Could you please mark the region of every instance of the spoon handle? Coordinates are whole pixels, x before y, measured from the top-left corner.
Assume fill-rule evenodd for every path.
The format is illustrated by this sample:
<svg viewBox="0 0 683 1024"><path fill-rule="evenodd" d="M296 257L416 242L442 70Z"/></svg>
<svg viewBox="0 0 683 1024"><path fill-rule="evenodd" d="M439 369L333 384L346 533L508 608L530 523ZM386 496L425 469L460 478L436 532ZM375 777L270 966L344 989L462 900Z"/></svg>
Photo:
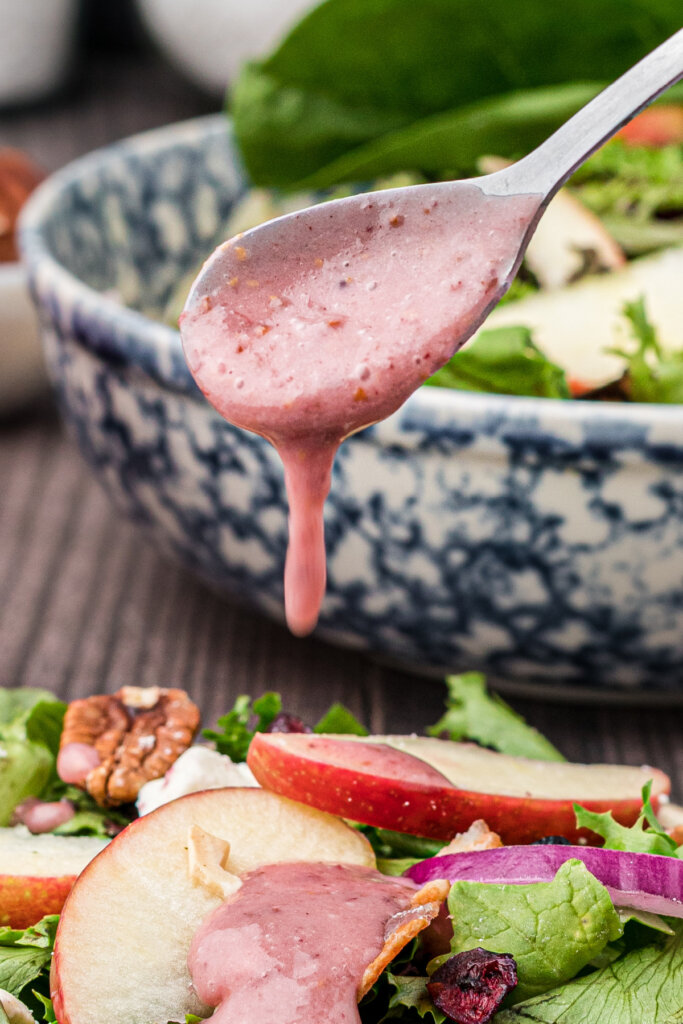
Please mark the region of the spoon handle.
<svg viewBox="0 0 683 1024"><path fill-rule="evenodd" d="M537 148L503 172L499 172L499 188L509 194L524 192L541 192L547 202L585 160L621 127L640 111L683 76L683 29L681 29L645 57L601 92L566 122Z"/></svg>

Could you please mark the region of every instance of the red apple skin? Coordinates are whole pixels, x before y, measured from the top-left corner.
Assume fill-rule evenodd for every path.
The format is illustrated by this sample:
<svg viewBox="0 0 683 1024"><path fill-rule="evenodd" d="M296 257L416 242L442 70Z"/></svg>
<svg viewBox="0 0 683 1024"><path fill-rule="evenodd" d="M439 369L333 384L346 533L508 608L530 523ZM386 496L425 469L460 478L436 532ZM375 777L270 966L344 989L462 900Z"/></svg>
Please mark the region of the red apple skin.
<svg viewBox="0 0 683 1024"><path fill-rule="evenodd" d="M526 844L548 835L562 835L573 843L582 838L597 841L597 837L586 830L577 830L573 805L576 801L588 810L600 813L610 811L619 823L629 826L635 822L641 809L641 799L636 797L619 800L584 800L579 796L564 800L490 794L455 788L448 780L424 761L388 746L301 734L282 735L257 733L250 745L247 761L256 778L262 786L279 794L340 816L349 816L361 823L448 841L457 833L466 831L475 820L484 819L491 830L498 833L505 844ZM669 791L669 780L662 772L653 769L653 806L657 805L659 795ZM403 759L400 777L383 770L387 750ZM400 762L392 758L394 769Z"/></svg>
<svg viewBox="0 0 683 1024"><path fill-rule="evenodd" d="M76 879L75 875L49 877L9 875L0 875L0 926L10 926L19 930L34 924L47 914L59 914Z"/></svg>
<svg viewBox="0 0 683 1024"><path fill-rule="evenodd" d="M71 1024L70 1018L66 1012L62 998L59 983L59 976L61 956L58 949L54 950L50 971L50 997L52 1001L54 1014L59 1024Z"/></svg>

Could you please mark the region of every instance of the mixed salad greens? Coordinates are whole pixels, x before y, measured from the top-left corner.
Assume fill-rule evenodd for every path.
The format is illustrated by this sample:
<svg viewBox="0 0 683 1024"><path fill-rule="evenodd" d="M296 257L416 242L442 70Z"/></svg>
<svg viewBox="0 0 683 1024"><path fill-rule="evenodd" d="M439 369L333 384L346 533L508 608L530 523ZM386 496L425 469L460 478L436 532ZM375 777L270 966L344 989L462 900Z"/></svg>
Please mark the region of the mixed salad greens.
<svg viewBox="0 0 683 1024"><path fill-rule="evenodd" d="M224 231L225 238L277 215L354 191L473 175L491 170L491 160L514 160L534 147L604 86L680 25L680 12L674 0L635 0L626 10L615 0L588 5L570 0L559 10L529 1L516 5L513 19L504 0L479 5L462 0L433 0L417 5L405 0L328 0L313 8L266 59L246 64L231 93L228 106L240 155L253 188L238 205ZM485 326L428 384L450 389L561 399L680 403L683 395L683 344L671 284L683 269L683 87L677 87L582 165L562 194L549 245L536 236L511 290ZM166 310L167 321L176 324L196 268L179 286ZM583 311L575 329L554 337L572 302ZM599 274L607 279L596 290L579 287ZM659 255L676 252L675 264L663 259L658 286ZM539 295L559 300L538 303Z"/></svg>
<svg viewBox="0 0 683 1024"><path fill-rule="evenodd" d="M671 1024L683 1019L683 918L627 906L597 876L613 884L612 872L625 870L619 858L654 853L657 864L683 860L683 850L657 821L646 785L641 816L630 828L620 824L609 813L597 814L575 806L577 824L600 836L602 847L586 847L585 864L577 846L567 849L564 837L550 835L531 847L512 846L449 856L442 841L360 825L375 850L379 870L394 875L406 873L420 884L431 876L443 877L452 857L500 861L512 882L455 880L447 899L453 928L446 949L436 947L428 932L413 941L389 965L359 1006L362 1024L375 1024L396 1019L411 1024L424 1020L439 1024L493 1020L495 1024L528 1021L550 1024ZM2 745L0 796L5 823L27 799L74 796L56 777L56 757L65 706L44 690L0 690ZM475 742L503 753L549 761L563 761L562 754L499 697L489 693L480 673L448 677L445 714L427 731L431 736ZM278 693L267 693L253 701L245 695L201 737L207 745L236 762L242 762L256 733L309 731L367 736L367 729L344 707L336 703L313 729L283 709ZM58 915L49 915L27 929L0 927L0 988L30 1009L36 1021L55 1022L48 979ZM112 834L111 812L86 802L91 799L79 790L79 809L69 823L70 834ZM534 874L534 861L546 862L544 880L523 882ZM136 816L133 806L116 812L120 822ZM21 1018L0 1008L0 1023ZM508 983L500 982L502 969L508 970Z"/></svg>

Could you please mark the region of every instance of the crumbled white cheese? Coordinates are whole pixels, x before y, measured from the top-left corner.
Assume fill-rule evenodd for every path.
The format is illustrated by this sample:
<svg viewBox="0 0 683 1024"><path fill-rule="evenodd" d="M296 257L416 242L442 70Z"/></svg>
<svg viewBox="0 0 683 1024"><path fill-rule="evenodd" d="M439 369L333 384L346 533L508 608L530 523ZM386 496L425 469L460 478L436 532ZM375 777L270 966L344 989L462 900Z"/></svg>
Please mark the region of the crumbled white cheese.
<svg viewBox="0 0 683 1024"><path fill-rule="evenodd" d="M182 796L203 790L234 786L259 786L246 763L235 763L227 756L219 753L209 747L196 745L189 748L180 756L162 778L147 782L140 790L136 804L139 814L144 815L169 802Z"/></svg>

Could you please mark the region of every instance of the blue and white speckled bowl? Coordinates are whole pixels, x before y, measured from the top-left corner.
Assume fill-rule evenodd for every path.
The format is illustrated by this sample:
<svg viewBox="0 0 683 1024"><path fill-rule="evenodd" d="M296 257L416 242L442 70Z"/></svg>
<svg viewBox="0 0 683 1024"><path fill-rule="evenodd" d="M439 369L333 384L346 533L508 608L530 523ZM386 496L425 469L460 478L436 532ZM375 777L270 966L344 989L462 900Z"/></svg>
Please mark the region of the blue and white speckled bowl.
<svg viewBox="0 0 683 1024"><path fill-rule="evenodd" d="M414 668L483 668L494 682L521 685L546 684L563 693L582 688L683 694L683 409L675 407L623 406L484 396L423 389L389 420L352 438L339 452L326 514L329 584L318 633L334 642L356 645ZM147 529L158 543L227 594L280 618L287 522L283 477L278 459L266 441L225 424L198 393L185 366L178 333L153 321L144 311L162 310L179 277L216 244L232 203L243 187L223 118L211 118L162 129L91 154L49 179L32 198L23 217L22 246L41 316L50 373L85 457L117 505Z"/></svg>

